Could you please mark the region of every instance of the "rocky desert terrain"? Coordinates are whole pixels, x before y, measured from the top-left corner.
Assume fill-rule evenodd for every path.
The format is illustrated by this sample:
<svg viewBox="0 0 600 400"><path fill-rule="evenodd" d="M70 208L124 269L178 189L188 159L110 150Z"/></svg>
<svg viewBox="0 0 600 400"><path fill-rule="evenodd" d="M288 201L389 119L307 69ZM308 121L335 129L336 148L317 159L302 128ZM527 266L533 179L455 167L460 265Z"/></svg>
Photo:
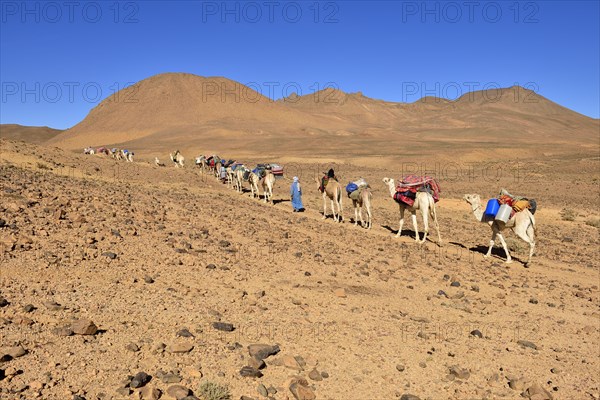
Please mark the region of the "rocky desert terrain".
<svg viewBox="0 0 600 400"><path fill-rule="evenodd" d="M388 163L392 150L386 149L387 156L342 154L312 159L295 156L291 142L277 159L267 159L259 150L243 155L248 166L263 161L278 161L286 167L286 179L276 181L274 206L237 193L189 165L184 169L152 165L155 154L166 160L166 151L137 151L135 164L54 147L2 139L0 158L0 228L2 255L0 274L0 398L5 399L248 399L600 399L598 206L599 178L597 147L576 152L507 159L500 149L491 157L470 143L464 159L453 157L454 149L441 149L439 158L404 157ZM487 225L478 223L461 196L477 192L487 199L502 188L537 199L537 247L533 263L525 269L526 245L509 232L507 241L516 261L505 265L502 248L495 248L492 259L483 259L492 232ZM381 181L384 176L396 177L422 169L437 176L444 192L437 206L443 245L439 248L434 229L426 244L416 245L409 219L401 238L393 238L398 226L398 209ZM373 188L374 225L370 231L353 225L349 199L344 198L344 223L321 219L322 199L313 180L332 165L344 182L364 176ZM306 213L292 213L289 201L289 177L300 176ZM222 156L239 157L234 148ZM195 154L180 148L189 161Z"/></svg>

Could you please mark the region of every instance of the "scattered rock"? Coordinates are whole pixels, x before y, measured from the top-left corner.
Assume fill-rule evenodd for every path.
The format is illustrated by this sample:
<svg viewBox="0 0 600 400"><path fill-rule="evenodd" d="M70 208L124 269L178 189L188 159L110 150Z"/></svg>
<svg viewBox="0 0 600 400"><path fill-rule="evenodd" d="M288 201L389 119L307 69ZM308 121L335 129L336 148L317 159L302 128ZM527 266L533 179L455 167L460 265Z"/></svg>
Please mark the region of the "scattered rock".
<svg viewBox="0 0 600 400"><path fill-rule="evenodd" d="M103 252L101 255L110 259L113 260L117 258L117 254L113 252Z"/></svg>
<svg viewBox="0 0 600 400"><path fill-rule="evenodd" d="M151 277L147 275L143 277L145 278L144 279L145 283L151 284L154 283L154 279Z"/></svg>
<svg viewBox="0 0 600 400"><path fill-rule="evenodd" d="M460 282L456 281L452 281L454 282L451 282L450 286L453 287L460 287Z"/></svg>
<svg viewBox="0 0 600 400"><path fill-rule="evenodd" d="M518 340L517 343L523 347L530 348L536 350L538 349L537 345L530 341L524 340Z"/></svg>
<svg viewBox="0 0 600 400"><path fill-rule="evenodd" d="M54 328L53 333L59 336L72 336L74 333L73 329L70 328L72 327L66 326L61 326L63 327L58 327Z"/></svg>
<svg viewBox="0 0 600 400"><path fill-rule="evenodd" d="M231 332L235 329L234 328L233 324L221 322L213 322L212 326L216 329L222 331Z"/></svg>
<svg viewBox="0 0 600 400"><path fill-rule="evenodd" d="M257 390L260 395L264 397L267 397L269 393L268 392L266 387L262 383L258 385Z"/></svg>
<svg viewBox="0 0 600 400"><path fill-rule="evenodd" d="M138 345L134 343L129 343L125 348L130 351L133 352L138 352L140 349Z"/></svg>
<svg viewBox="0 0 600 400"><path fill-rule="evenodd" d="M323 379L320 372L319 373L316 369L312 369L309 373L309 375L308 375L311 380L318 381L322 381Z"/></svg>
<svg viewBox="0 0 600 400"><path fill-rule="evenodd" d="M64 307L58 303L54 301L47 301L42 304L49 310L52 311L58 311L64 309Z"/></svg>
<svg viewBox="0 0 600 400"><path fill-rule="evenodd" d="M186 397L190 394L190 390L187 388L181 385L171 385L167 390L167 394L177 399L178 400L180 400Z"/></svg>
<svg viewBox="0 0 600 400"><path fill-rule="evenodd" d="M10 304L6 298L0 296L0 307L5 307L9 305Z"/></svg>
<svg viewBox="0 0 600 400"><path fill-rule="evenodd" d="M295 358L289 355L284 355L286 356L281 357L281 365L287 368L300 372L304 369L300 366Z"/></svg>
<svg viewBox="0 0 600 400"><path fill-rule="evenodd" d="M251 357L253 357L259 360L264 360L270 356L275 355L279 353L280 349L278 345L256 344L252 344L248 346L248 351Z"/></svg>
<svg viewBox="0 0 600 400"><path fill-rule="evenodd" d="M522 378L513 378L509 380L509 387L513 390L520 391L518 390L523 390L525 386L525 380Z"/></svg>
<svg viewBox="0 0 600 400"><path fill-rule="evenodd" d="M143 387L142 388L139 393L142 400L157 400L161 398L162 394L161 390L152 386L148 385Z"/></svg>
<svg viewBox="0 0 600 400"><path fill-rule="evenodd" d="M144 372L138 372L132 379L129 385L132 388L139 388L144 386L152 379L151 376Z"/></svg>
<svg viewBox="0 0 600 400"><path fill-rule="evenodd" d="M191 351L194 347L194 345L189 343L179 342L178 343L174 343L169 346L168 351L171 353L187 353Z"/></svg>
<svg viewBox="0 0 600 400"><path fill-rule="evenodd" d="M248 366L244 366L239 372L241 376L246 377L254 377L259 378L263 376L263 373L256 369L252 367Z"/></svg>
<svg viewBox="0 0 600 400"><path fill-rule="evenodd" d="M414 395L410 394L403 394L400 398L400 400L421 400L420 398Z"/></svg>
<svg viewBox="0 0 600 400"><path fill-rule="evenodd" d="M470 335L475 336L479 338L482 338L483 336L481 332L482 331L480 331L476 329L472 331L471 330Z"/></svg>
<svg viewBox="0 0 600 400"><path fill-rule="evenodd" d="M534 383L525 390L520 396L527 397L531 400L554 400L551 394L537 383Z"/></svg>
<svg viewBox="0 0 600 400"><path fill-rule="evenodd" d="M28 313L32 312L37 308L31 304L29 304L23 307L23 311Z"/></svg>
<svg viewBox="0 0 600 400"><path fill-rule="evenodd" d="M397 371L402 372L406 371L405 370L405 366L401 364L397 364L396 367Z"/></svg>
<svg viewBox="0 0 600 400"><path fill-rule="evenodd" d="M334 295L341 298L345 298L346 296L346 292L344 288L339 288L334 290Z"/></svg>
<svg viewBox="0 0 600 400"><path fill-rule="evenodd" d="M194 335L186 328L184 328L180 330L176 333L176 336L183 337L194 337Z"/></svg>
<svg viewBox="0 0 600 400"><path fill-rule="evenodd" d="M80 335L93 335L97 333L98 329L96 325L92 321L88 319L82 319L73 323L71 327L74 333Z"/></svg>
<svg viewBox="0 0 600 400"><path fill-rule="evenodd" d="M292 381L289 387L290 392L291 392L296 400L312 400L316 399L316 396L312 390L308 385L308 383L305 379L301 378L297 378Z"/></svg>
<svg viewBox="0 0 600 400"><path fill-rule="evenodd" d="M449 373L457 378L466 380L470 377L470 373L467 369L461 368L457 366L451 366L449 369Z"/></svg>
<svg viewBox="0 0 600 400"><path fill-rule="evenodd" d="M2 349L2 351L0 354L2 354L2 358L5 358L5 356L10 356L9 360L17 358L25 355L27 352L22 346L18 345L18 346L9 347Z"/></svg>

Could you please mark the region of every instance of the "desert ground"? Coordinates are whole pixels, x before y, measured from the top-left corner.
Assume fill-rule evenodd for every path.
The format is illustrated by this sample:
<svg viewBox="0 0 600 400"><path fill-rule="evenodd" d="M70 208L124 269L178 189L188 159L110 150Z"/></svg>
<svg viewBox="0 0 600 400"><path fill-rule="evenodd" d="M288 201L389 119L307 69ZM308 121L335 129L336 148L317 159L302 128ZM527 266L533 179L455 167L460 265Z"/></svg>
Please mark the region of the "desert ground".
<svg viewBox="0 0 600 400"><path fill-rule="evenodd" d="M598 158L594 151L539 155L533 158L475 157L478 148L472 144L464 159L440 150L441 157L393 157L390 150L380 157L333 154L312 159L297 156L292 145L275 160L258 152L242 154L248 166L264 161L280 162L286 169L286 178L276 181L274 206L235 192L191 166L194 154L181 149L189 163L185 168L175 168L165 152L137 152L134 164L53 147L3 139L0 159L2 260L0 283L0 398L5 399L65 399L204 398L200 386L210 381L228 388L232 399L518 399L600 399L599 356ZM505 265L503 249L495 247L492 259L483 259L492 232L475 218L462 197L465 193L478 193L486 200L502 188L537 199L537 249L531 266L524 268L528 246L509 232L506 237L515 262ZM443 245L439 248L434 227L426 244L416 245L409 217L400 238L393 237L398 227L398 210L381 179L421 171L438 176L443 193L437 208ZM344 223L321 219L322 199L314 179L333 166L343 183L364 176L372 186L374 222L371 231L353 225L350 200L344 197ZM292 213L289 197L290 176L300 176L306 213ZM243 367L261 365L250 357L249 345L278 345L261 370ZM152 379L137 389L131 378L144 371ZM167 164L162 168L153 165L154 155ZM224 156L239 157L233 148Z"/></svg>

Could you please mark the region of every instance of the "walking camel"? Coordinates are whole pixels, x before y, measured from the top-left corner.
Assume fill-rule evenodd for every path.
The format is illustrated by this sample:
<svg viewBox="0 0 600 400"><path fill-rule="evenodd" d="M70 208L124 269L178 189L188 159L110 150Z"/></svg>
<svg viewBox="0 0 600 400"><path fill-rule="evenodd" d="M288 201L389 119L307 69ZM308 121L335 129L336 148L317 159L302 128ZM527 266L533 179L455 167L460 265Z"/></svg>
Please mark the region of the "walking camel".
<svg viewBox="0 0 600 400"><path fill-rule="evenodd" d="M425 243L429 230L429 226L428 217L431 216L435 225L438 235L438 243L441 247L442 242L437 217L435 202L432 195L427 192L417 192L413 206L410 206L402 202L398 202L400 214L399 229L395 236L400 237L404 221L404 213L407 209L411 214L411 219L412 219L415 232L415 241L418 243ZM416 213L417 210L420 210L422 215L424 226L424 238L419 242L419 236ZM391 197L393 198L396 191L394 179L385 177L383 181L388 187Z"/></svg>
<svg viewBox="0 0 600 400"><path fill-rule="evenodd" d="M185 160L181 153L180 154L179 150L177 150L173 153L170 153L170 157L173 162L174 162L176 167L180 167L183 168L184 166L184 160Z"/></svg>
<svg viewBox="0 0 600 400"><path fill-rule="evenodd" d="M330 178L327 183L322 193L324 209L322 219L326 219L327 199L328 197L331 202L331 205L333 216L334 221L339 222L343 221L342 187L339 182L332 178ZM319 188L321 187L321 183L318 178L315 177L315 180ZM336 212L336 206L337 208L337 215Z"/></svg>
<svg viewBox="0 0 600 400"><path fill-rule="evenodd" d="M263 195L265 203L269 202L273 205L273 189L275 182L275 177L273 173L269 170L267 170L265 176L260 180L263 190Z"/></svg>
<svg viewBox="0 0 600 400"><path fill-rule="evenodd" d="M490 255L495 242L495 238L498 237L502 245L506 255L506 263L511 263L512 259L503 236L501 232L509 227L520 239L529 244L529 256L525 266L530 264L535 248L535 218L527 208L523 210L515 213L513 217L506 222L498 221L491 217L484 215L480 197L478 194L465 194L463 198L471 207L474 215L477 220L481 222L485 222L489 224L492 230L492 236L488 250L484 257L488 258Z"/></svg>
<svg viewBox="0 0 600 400"><path fill-rule="evenodd" d="M260 180L260 179L257 174L252 171L251 170L248 177L248 181L250 185L251 193L251 197L254 198L258 196L259 196L259 191L258 187Z"/></svg>
<svg viewBox="0 0 600 400"><path fill-rule="evenodd" d="M365 187L365 188L361 190L357 199L351 199L353 204L354 212L355 215L354 220L354 224L358 226L358 221L360 218L361 226L365 228L365 224L362 217L362 210L364 206L367 216L367 220L366 229L371 229L372 223L372 215L371 206L372 194L369 187Z"/></svg>

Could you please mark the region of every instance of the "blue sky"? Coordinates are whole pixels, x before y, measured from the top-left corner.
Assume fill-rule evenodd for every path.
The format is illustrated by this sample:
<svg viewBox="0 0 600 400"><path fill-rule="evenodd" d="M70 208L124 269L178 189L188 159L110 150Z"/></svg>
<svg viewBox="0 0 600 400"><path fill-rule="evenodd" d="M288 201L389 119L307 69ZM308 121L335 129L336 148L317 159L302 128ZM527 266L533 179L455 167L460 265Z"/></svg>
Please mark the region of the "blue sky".
<svg viewBox="0 0 600 400"><path fill-rule="evenodd" d="M67 128L79 122L104 98L126 85L162 72L187 72L204 76L223 76L260 89L264 95L279 98L294 91L308 94L327 86L386 100L411 102L427 95L453 98L470 90L518 85L533 89L549 99L583 114L596 118L600 117L600 1L517 1L437 2L405 1L371 2L349 1L258 1L254 2L188 1L175 2L147 1L98 2L40 1L25 2L1 0L0 30L1 122Z"/></svg>

